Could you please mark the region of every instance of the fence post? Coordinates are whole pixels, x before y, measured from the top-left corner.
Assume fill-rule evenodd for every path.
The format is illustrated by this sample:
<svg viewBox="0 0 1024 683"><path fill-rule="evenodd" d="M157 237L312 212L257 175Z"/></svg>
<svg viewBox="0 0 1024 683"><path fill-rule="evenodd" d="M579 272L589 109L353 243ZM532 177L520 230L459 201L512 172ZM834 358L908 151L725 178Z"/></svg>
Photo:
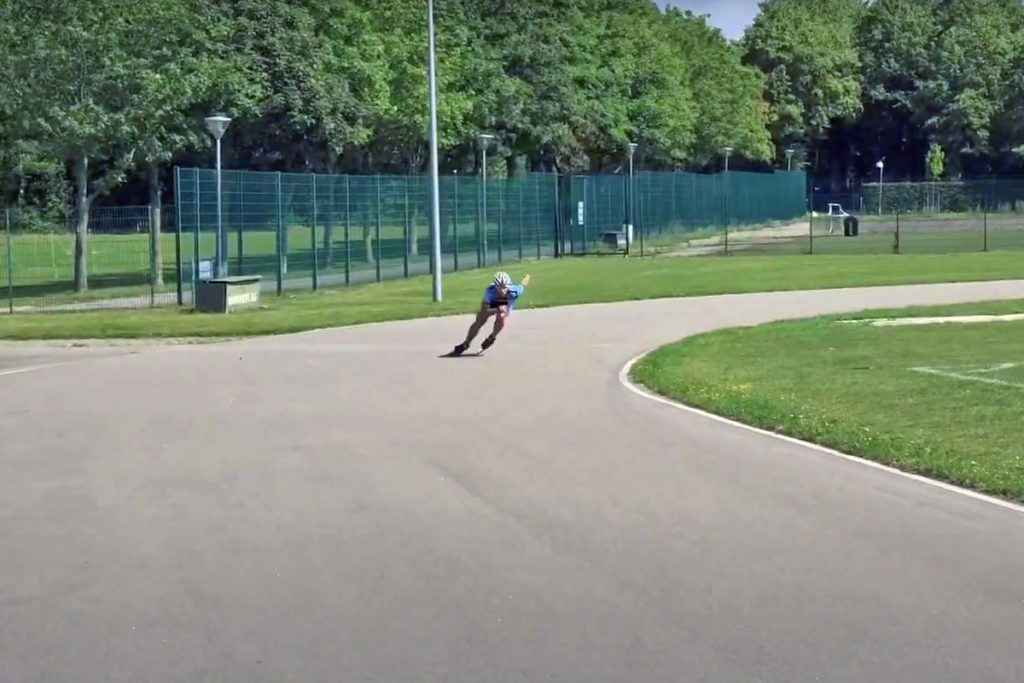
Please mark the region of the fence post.
<svg viewBox="0 0 1024 683"><path fill-rule="evenodd" d="M376 244L375 273L377 282L381 282L381 230L382 226L381 201L381 178L379 172L376 177L376 225L375 229L376 235Z"/></svg>
<svg viewBox="0 0 1024 683"><path fill-rule="evenodd" d="M183 306L183 293L182 284L183 274L181 244L181 214L180 167L174 166L174 188L175 232L176 292L178 305Z"/></svg>
<svg viewBox="0 0 1024 683"><path fill-rule="evenodd" d="M983 251L988 252L987 215L989 210L990 196L989 192L985 191L985 200L983 204Z"/></svg>
<svg viewBox="0 0 1024 683"><path fill-rule="evenodd" d="M409 205L408 200L408 177L406 174L404 183L403 220L403 241L404 245L403 252L403 276L408 279L409 273L409 253L411 248L410 239Z"/></svg>
<svg viewBox="0 0 1024 683"><path fill-rule="evenodd" d="M518 215L519 220L518 223L519 227L518 234L518 255L519 261L523 261L523 226L523 184L521 176L517 181Z"/></svg>
<svg viewBox="0 0 1024 683"><path fill-rule="evenodd" d="M542 249L540 225L536 220L534 223L534 229L536 241L536 254L538 261L542 256ZM542 214L540 210L540 182L535 178L533 182L535 191L535 208L534 215L539 217Z"/></svg>
<svg viewBox="0 0 1024 683"><path fill-rule="evenodd" d="M14 311L13 306L14 297L13 288L13 260L12 251L13 251L11 230L10 209L6 207L5 211L6 255L6 259L8 282L9 313L13 314Z"/></svg>
<svg viewBox="0 0 1024 683"><path fill-rule="evenodd" d="M275 172L275 190L277 201L277 227L276 242L277 246L276 281L276 292L278 296L281 296L283 289L283 270L284 266L283 261L282 247L283 235L283 214L281 180L281 171Z"/></svg>
<svg viewBox="0 0 1024 683"><path fill-rule="evenodd" d="M312 259L312 283L313 291L318 291L318 258L317 235L317 174L311 174L312 194L312 222L311 237Z"/></svg>
<svg viewBox="0 0 1024 683"><path fill-rule="evenodd" d="M199 168L194 169L195 187L195 228L193 242L193 247L194 257L192 271L192 301L193 309L196 309L196 293L198 285L198 271L201 254L200 249L201 230L200 203L200 195L201 185L199 173Z"/></svg>
<svg viewBox="0 0 1024 683"><path fill-rule="evenodd" d="M479 268L483 265L482 261L481 240L481 209L480 188L481 182L478 175L476 182L478 186L476 207L475 211L476 215L474 235L475 246L477 258L477 267Z"/></svg>
<svg viewBox="0 0 1024 683"><path fill-rule="evenodd" d="M345 221L344 225L345 241L345 284L350 285L351 253L351 247L350 224L351 213L350 200L350 176L345 175Z"/></svg>
<svg viewBox="0 0 1024 683"><path fill-rule="evenodd" d="M728 171L725 171L723 175L722 186L722 208L724 228L724 253L727 257L729 254L729 247L728 243L729 231L728 200L728 185L727 181L728 175Z"/></svg>
<svg viewBox="0 0 1024 683"><path fill-rule="evenodd" d="M149 225L148 227L150 247L149 261L150 265L150 275L149 279L150 289L150 308L155 307L155 283L157 270L156 267L156 247L157 249L156 236L154 233L154 219L159 220L160 216L154 216L155 208L152 203L148 205Z"/></svg>
<svg viewBox="0 0 1024 683"><path fill-rule="evenodd" d="M810 198L808 216L809 214L809 231L808 235L809 241L809 254L813 256L814 240L814 235L813 231L814 227L814 185L812 181L810 192Z"/></svg>
<svg viewBox="0 0 1024 683"><path fill-rule="evenodd" d="M458 239L459 224L458 219L458 174L456 170L454 175L453 204L453 271L458 271L459 244Z"/></svg>
<svg viewBox="0 0 1024 683"><path fill-rule="evenodd" d="M244 172L239 172L238 179L239 211L238 222L237 245L237 271L240 275L244 273L243 266L244 257L243 256L243 237L245 209L244 196Z"/></svg>
<svg viewBox="0 0 1024 683"><path fill-rule="evenodd" d="M898 203L895 209L896 222L895 225L894 241L893 250L895 254L900 254L900 226L899 222L900 214L900 207Z"/></svg>
<svg viewBox="0 0 1024 683"><path fill-rule="evenodd" d="M498 201L499 205L498 228L498 254L497 259L499 264L503 263L503 227L505 212L505 188L507 184L507 178L504 178L498 186Z"/></svg>
<svg viewBox="0 0 1024 683"><path fill-rule="evenodd" d="M646 222L643 219L642 206L643 208L642 197L642 193L635 191L639 182L639 176L634 176L633 185L634 192L633 195L636 199L639 210L633 208L631 203L631 210L634 227L639 236L640 250L640 257L644 257L644 226ZM639 214L640 220L635 219Z"/></svg>

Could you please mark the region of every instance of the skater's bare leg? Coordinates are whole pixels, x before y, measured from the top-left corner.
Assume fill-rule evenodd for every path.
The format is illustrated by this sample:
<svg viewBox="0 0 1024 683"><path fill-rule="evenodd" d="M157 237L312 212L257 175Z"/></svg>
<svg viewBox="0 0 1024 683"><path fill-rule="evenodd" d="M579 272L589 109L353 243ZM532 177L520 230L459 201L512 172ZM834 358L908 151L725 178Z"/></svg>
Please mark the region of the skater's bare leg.
<svg viewBox="0 0 1024 683"><path fill-rule="evenodd" d="M488 349L495 341L497 336L505 326L508 315L508 310L503 307L497 313L491 334L482 342L482 349Z"/></svg>
<svg viewBox="0 0 1024 683"><path fill-rule="evenodd" d="M492 311L486 308L486 306L482 306L475 319L468 330L466 338L463 344L467 349L471 343L490 316Z"/></svg>
<svg viewBox="0 0 1024 683"><path fill-rule="evenodd" d="M507 310L500 310L495 319L491 335L492 338L496 338L505 326L508 315Z"/></svg>

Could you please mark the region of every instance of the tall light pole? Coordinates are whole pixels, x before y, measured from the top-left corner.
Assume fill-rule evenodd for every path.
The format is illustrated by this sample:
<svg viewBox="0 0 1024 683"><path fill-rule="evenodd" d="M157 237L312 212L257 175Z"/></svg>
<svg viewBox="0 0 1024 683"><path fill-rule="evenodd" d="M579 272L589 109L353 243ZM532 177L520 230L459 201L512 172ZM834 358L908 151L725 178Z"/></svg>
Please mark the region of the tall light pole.
<svg viewBox="0 0 1024 683"><path fill-rule="evenodd" d="M882 190L884 167L884 157L876 162L876 166L879 170L879 188L878 211L878 215L881 216L882 212Z"/></svg>
<svg viewBox="0 0 1024 683"><path fill-rule="evenodd" d="M429 61L428 68L430 110L430 174L431 196L431 231L433 262L433 299L436 303L442 300L441 274L442 270L440 239L439 210L439 188L437 138L437 115L435 65L434 17L432 0L428 0Z"/></svg>
<svg viewBox="0 0 1024 683"><path fill-rule="evenodd" d="M634 204L635 200L634 193L634 154L637 147L637 143L630 142L628 145L629 149L629 190L628 194L629 208L627 219L628 223L627 244L627 254L632 243L635 220L635 213Z"/></svg>
<svg viewBox="0 0 1024 683"><path fill-rule="evenodd" d="M794 153L794 149L785 149L785 153L787 161L787 171L792 171L792 157Z"/></svg>
<svg viewBox="0 0 1024 683"><path fill-rule="evenodd" d="M482 179L481 222L481 240L483 252L483 264L486 265L488 251L487 242L487 148L489 141L495 137L490 134L483 133L478 136L480 144L482 148L482 160L481 175Z"/></svg>
<svg viewBox="0 0 1024 683"><path fill-rule="evenodd" d="M722 151L724 155L724 179L723 177L724 190L722 194L723 208L723 221L725 228L725 252L728 256L728 232L729 218L728 214L729 208L728 198L729 192L728 174L729 166L729 158L734 148L729 147L723 147Z"/></svg>
<svg viewBox="0 0 1024 683"><path fill-rule="evenodd" d="M216 141L216 175L217 197L216 268L215 277L226 277L226 244L224 237L222 223L222 195L221 172L221 139L232 119L220 113L205 117L205 123L209 131L214 137Z"/></svg>

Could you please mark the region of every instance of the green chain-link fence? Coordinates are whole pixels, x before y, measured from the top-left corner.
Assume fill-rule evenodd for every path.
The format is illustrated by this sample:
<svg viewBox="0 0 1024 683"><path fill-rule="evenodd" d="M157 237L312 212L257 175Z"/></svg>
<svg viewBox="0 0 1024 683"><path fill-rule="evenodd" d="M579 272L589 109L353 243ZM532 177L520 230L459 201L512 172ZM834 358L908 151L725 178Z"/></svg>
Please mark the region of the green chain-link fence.
<svg viewBox="0 0 1024 683"><path fill-rule="evenodd" d="M75 217L44 221L34 214L7 211L0 274L2 308L16 311L191 304L197 281L218 275L260 275L265 291L305 290L412 276L431 272L429 178L420 176L298 174L233 170L220 172L220 217L215 169L174 168L173 203L163 207L159 236L152 233L149 206L92 208L86 250L87 290L77 292L74 286ZM794 225L807 237L805 173L748 173L732 171L724 174L638 172L631 179L625 174L564 177L557 174L531 173L511 178L447 175L440 177L440 220L443 272L493 266L522 260L606 252L639 255L663 252L732 253L743 234L771 241L787 236Z"/></svg>
<svg viewBox="0 0 1024 683"><path fill-rule="evenodd" d="M42 310L81 310L95 308L121 308L150 306L177 302L175 234L163 232L158 239L150 232L154 222L150 206L93 206L90 211L86 235L82 248L86 274L84 286L76 287L75 268L77 216L73 213L63 216L49 216L30 209L5 209L0 216L3 232L0 249L0 312L22 312ZM174 207L166 206L159 210L161 224L165 230L174 226Z"/></svg>
<svg viewBox="0 0 1024 683"><path fill-rule="evenodd" d="M817 253L952 253L979 251L1024 249L1024 181L1013 179L985 179L955 182L866 184L861 190L842 193L813 193L810 200L814 211L808 250Z"/></svg>

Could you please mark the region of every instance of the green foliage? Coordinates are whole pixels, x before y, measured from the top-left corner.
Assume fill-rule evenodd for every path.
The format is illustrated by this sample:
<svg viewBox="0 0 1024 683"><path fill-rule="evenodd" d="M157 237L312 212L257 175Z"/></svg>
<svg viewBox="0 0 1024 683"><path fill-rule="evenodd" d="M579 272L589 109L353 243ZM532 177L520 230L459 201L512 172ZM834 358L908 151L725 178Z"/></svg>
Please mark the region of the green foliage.
<svg viewBox="0 0 1024 683"><path fill-rule="evenodd" d="M860 61L855 42L855 29L861 8L859 0L768 0L761 4L761 12L743 38L747 62L760 68L766 75L766 97L770 105L770 129L777 146L782 147L798 144L812 146L824 139L834 122L851 119L861 113Z"/></svg>
<svg viewBox="0 0 1024 683"><path fill-rule="evenodd" d="M933 143L930 147L926 160L926 164L929 171L930 180L934 181L938 181L944 172L945 156L943 149L938 143Z"/></svg>

